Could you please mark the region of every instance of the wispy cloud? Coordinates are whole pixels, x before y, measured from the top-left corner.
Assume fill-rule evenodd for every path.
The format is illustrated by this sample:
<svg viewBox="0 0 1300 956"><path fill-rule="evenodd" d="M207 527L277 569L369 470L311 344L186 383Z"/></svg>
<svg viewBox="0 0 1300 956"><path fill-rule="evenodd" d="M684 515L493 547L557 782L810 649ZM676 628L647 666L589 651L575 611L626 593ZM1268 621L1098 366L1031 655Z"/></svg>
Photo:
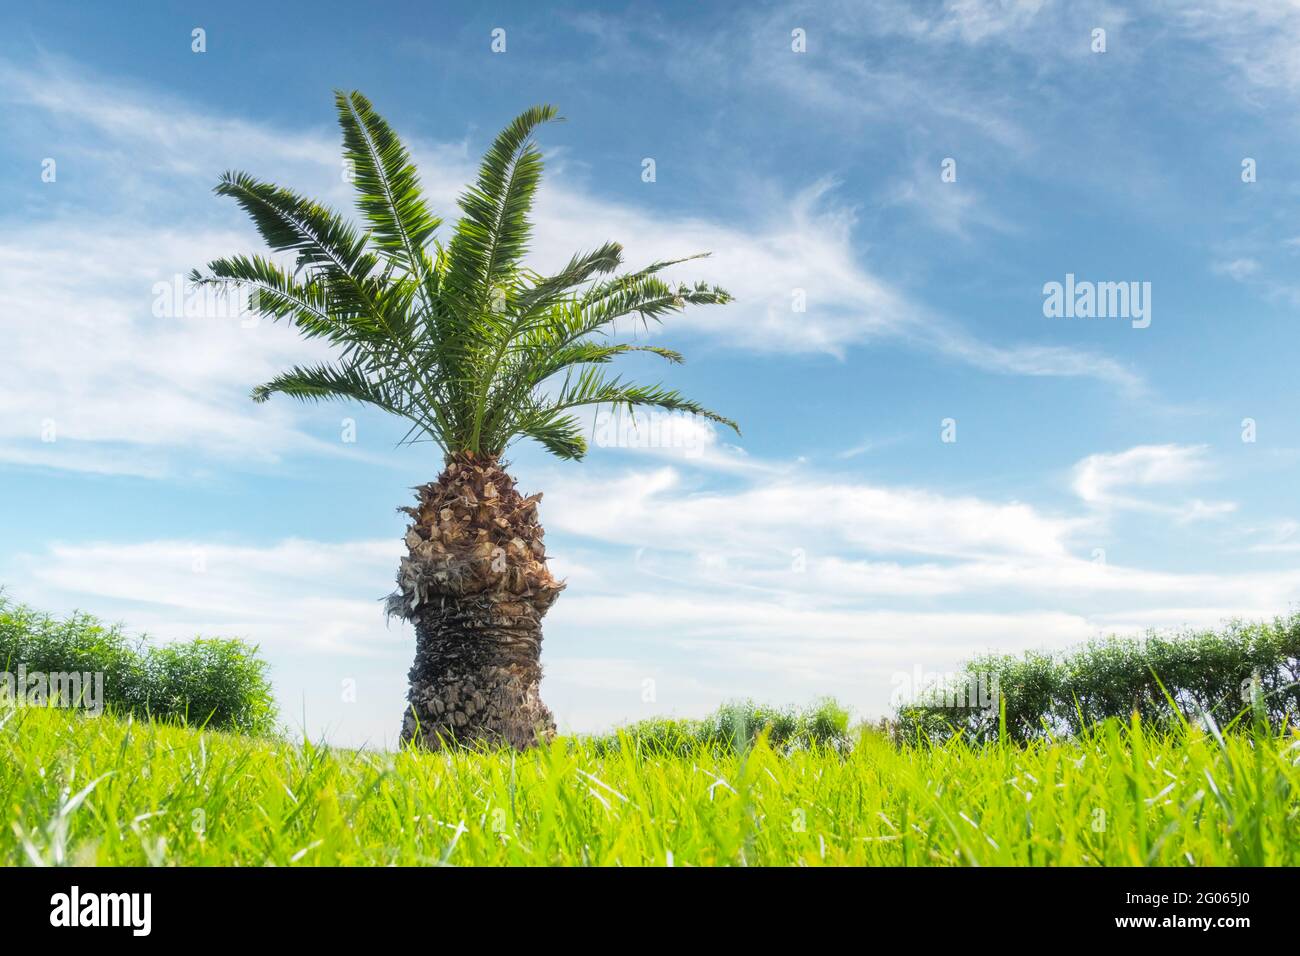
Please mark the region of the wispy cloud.
<svg viewBox="0 0 1300 956"><path fill-rule="evenodd" d="M975 229L1014 232L1013 225L991 209L986 201L958 175L950 181L941 178L941 162L917 160L908 176L897 179L886 195L886 203L914 209L933 228L964 240L972 240ZM953 157L944 157L944 162L953 161L953 171L960 172Z"/></svg>
<svg viewBox="0 0 1300 956"><path fill-rule="evenodd" d="M630 472L619 478L561 479L561 491L548 498L548 520L555 528L608 542L677 549L680 542L698 540L699 528L710 528L715 550L738 554L764 554L787 558L795 549L846 548L875 552L943 555L951 557L996 554L1061 555L1071 522L1042 514L1023 504L989 502L970 497L951 497L923 490L812 480L805 474L766 480L755 486L732 492L693 490L689 478L675 468L665 467L649 472Z"/></svg>
<svg viewBox="0 0 1300 956"><path fill-rule="evenodd" d="M1212 265L1213 271L1217 274L1225 275L1239 282L1243 282L1260 272L1260 264L1256 259L1245 257L1240 257L1229 261L1217 262Z"/></svg>
<svg viewBox="0 0 1300 956"><path fill-rule="evenodd" d="M1288 0L1204 0L1195 4L1165 3L1167 14L1185 35L1211 49L1232 69L1238 91L1247 93L1247 102L1259 102L1259 95L1280 93L1291 95L1300 92L1300 8Z"/></svg>
<svg viewBox="0 0 1300 956"><path fill-rule="evenodd" d="M0 312L19 320L6 323L7 374L0 390L0 461L82 470L159 476L176 472L171 452L195 453L261 467L295 453L354 455L345 445L316 440L302 431L292 410L284 406L257 407L248 398L249 388L291 362L320 351L288 330L265 321L250 327L242 319L200 309L175 312L175 284L186 269L248 242L246 235L220 230L185 232L121 227L109 222L90 222L71 229L54 224L13 228L0 241Z"/></svg>
<svg viewBox="0 0 1300 956"><path fill-rule="evenodd" d="M1190 446L1167 444L1138 446L1119 453L1101 453L1088 456L1075 467L1073 489L1083 501L1097 508L1155 512L1173 515L1183 520L1220 516L1237 510L1234 502L1206 502L1196 497L1172 505L1158 492L1168 487L1204 481L1214 476L1214 471L1205 445Z"/></svg>

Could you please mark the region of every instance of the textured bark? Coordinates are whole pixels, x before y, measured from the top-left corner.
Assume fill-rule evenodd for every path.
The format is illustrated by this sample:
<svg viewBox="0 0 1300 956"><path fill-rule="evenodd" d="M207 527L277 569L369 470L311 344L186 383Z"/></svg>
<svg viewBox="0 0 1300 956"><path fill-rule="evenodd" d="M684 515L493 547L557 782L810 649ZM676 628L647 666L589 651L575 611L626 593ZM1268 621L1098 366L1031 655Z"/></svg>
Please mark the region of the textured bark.
<svg viewBox="0 0 1300 956"><path fill-rule="evenodd" d="M552 738L555 731L553 716L539 698L541 620L564 585L548 573L537 510L540 494L523 498L496 459L462 455L452 459L438 481L416 488L420 504L403 510L413 518L405 537L409 552L400 564L397 592L389 599L389 610L415 623L416 651L401 738L436 750L448 745L508 745L521 750Z"/></svg>

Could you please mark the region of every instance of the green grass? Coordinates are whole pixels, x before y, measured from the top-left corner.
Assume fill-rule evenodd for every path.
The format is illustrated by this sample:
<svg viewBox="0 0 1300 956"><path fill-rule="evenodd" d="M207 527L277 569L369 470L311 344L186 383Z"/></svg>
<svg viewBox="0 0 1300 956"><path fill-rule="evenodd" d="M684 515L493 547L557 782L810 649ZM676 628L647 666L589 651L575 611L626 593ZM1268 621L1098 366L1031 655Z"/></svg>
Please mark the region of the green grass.
<svg viewBox="0 0 1300 956"><path fill-rule="evenodd" d="M1208 733L1189 728L1152 736L1139 725L1110 721L1074 741L899 749L869 733L846 755L814 747L779 756L762 742L740 754L701 745L695 752L656 755L629 738L621 749L570 739L525 755L356 752L41 709L0 711L0 862L7 864L195 865L448 864L752 865L923 864L956 865L1300 865L1300 737Z"/></svg>

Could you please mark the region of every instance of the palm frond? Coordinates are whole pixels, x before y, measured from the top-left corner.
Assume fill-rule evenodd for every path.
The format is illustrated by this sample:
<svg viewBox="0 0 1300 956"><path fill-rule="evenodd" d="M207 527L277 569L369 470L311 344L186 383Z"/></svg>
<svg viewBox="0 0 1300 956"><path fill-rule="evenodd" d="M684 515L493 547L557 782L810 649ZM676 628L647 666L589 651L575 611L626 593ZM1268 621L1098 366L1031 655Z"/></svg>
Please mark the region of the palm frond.
<svg viewBox="0 0 1300 956"><path fill-rule="evenodd" d="M638 407L650 407L689 413L729 427L739 435L739 427L734 421L708 409L699 403L682 395L676 390L659 385L644 385L624 382L618 378L609 378L598 368L589 368L577 375L575 380L566 383L556 398L546 406L549 411L560 412L582 407L604 405L634 409Z"/></svg>
<svg viewBox="0 0 1300 956"><path fill-rule="evenodd" d="M306 402L340 399L371 405L414 422L417 427L436 439L441 438L441 430L422 407L411 405L407 399L407 383L400 378L368 373L361 365L345 361L307 366L296 366L253 389L251 396L255 402L266 402L273 394L281 394Z"/></svg>
<svg viewBox="0 0 1300 956"><path fill-rule="evenodd" d="M265 257L253 255L228 257L209 262L206 276L194 269L188 279L197 286L210 286L230 290L245 290L254 293L253 305L258 313L274 320L287 318L307 337L325 337L334 344L349 350L365 343L380 345L384 340L383 331L367 319L368 313L350 311L348 303L330 295L330 285L324 278L301 281Z"/></svg>
<svg viewBox="0 0 1300 956"><path fill-rule="evenodd" d="M424 250L442 221L428 211L423 197L417 170L398 136L361 93L336 91L335 97L346 157L351 165L359 209L369 224L375 245L407 272L427 280L433 270Z"/></svg>
<svg viewBox="0 0 1300 956"><path fill-rule="evenodd" d="M376 256L366 251L366 239L336 213L287 189L260 181L245 173L232 171L223 174L213 191L219 195L231 197L247 212L267 244L275 251L297 253L299 267L333 268L359 282L369 275L377 262Z"/></svg>
<svg viewBox="0 0 1300 956"><path fill-rule="evenodd" d="M530 108L509 124L497 137L483 159L477 181L460 197L459 204L464 214L458 223L449 248L449 281L464 305L482 310L487 308L499 287L506 282L526 250L531 231L528 216L542 171L542 156L530 136L539 125L559 118L554 106L543 105Z"/></svg>
<svg viewBox="0 0 1300 956"><path fill-rule="evenodd" d="M552 276L538 279L531 288L517 298L516 309L524 315L548 309L561 297L576 287L587 282L596 275L612 273L622 262L622 245L615 242L608 242L591 252L574 256L564 269Z"/></svg>
<svg viewBox="0 0 1300 956"><path fill-rule="evenodd" d="M535 415L521 417L515 437L532 439L540 443L551 453L564 460L580 460L585 456L588 446L579 421L576 417L556 412L539 411Z"/></svg>
<svg viewBox="0 0 1300 956"><path fill-rule="evenodd" d="M404 442L434 441L450 456L462 452L499 456L514 439L533 439L561 458L581 458L587 449L577 410L594 406L651 407L696 415L737 429L734 422L665 386L628 383L603 371L620 356L643 351L677 364L682 355L667 347L614 341L625 316L653 323L690 305L726 303L731 296L718 286L667 282L661 273L696 256L657 262L621 276L622 246L611 241L573 257L554 275L542 276L521 264L532 232L529 216L542 171L542 156L532 137L539 125L558 118L552 106L537 106L520 115L492 142L475 181L459 199L463 215L446 247L434 238L439 221L426 207L414 163L395 132L361 93L335 92L335 103L366 232L314 201L241 172L224 173L214 191L233 198L248 214L271 250L294 257L291 268L268 256L246 255L216 259L190 279L201 284L253 293L255 310L275 320L289 320L306 338L320 337L339 350L337 362L292 368L253 390L258 402L280 393L307 403L340 398L376 406L412 423Z"/></svg>

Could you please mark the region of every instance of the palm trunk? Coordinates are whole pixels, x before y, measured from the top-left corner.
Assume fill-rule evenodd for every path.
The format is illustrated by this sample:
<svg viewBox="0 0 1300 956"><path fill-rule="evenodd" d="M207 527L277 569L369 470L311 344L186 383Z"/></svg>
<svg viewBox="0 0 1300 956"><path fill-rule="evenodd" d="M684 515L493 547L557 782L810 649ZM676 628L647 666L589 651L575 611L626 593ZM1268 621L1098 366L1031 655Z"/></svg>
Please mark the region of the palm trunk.
<svg viewBox="0 0 1300 956"><path fill-rule="evenodd" d="M564 585L548 573L537 510L540 493L524 499L494 457L455 456L437 481L417 488L419 505L404 510L413 517L405 538L410 553L401 561L397 591L389 600L389 610L415 623L416 650L401 737L433 750L452 745L507 745L521 750L550 739L555 731L553 716L539 698L541 620Z"/></svg>

